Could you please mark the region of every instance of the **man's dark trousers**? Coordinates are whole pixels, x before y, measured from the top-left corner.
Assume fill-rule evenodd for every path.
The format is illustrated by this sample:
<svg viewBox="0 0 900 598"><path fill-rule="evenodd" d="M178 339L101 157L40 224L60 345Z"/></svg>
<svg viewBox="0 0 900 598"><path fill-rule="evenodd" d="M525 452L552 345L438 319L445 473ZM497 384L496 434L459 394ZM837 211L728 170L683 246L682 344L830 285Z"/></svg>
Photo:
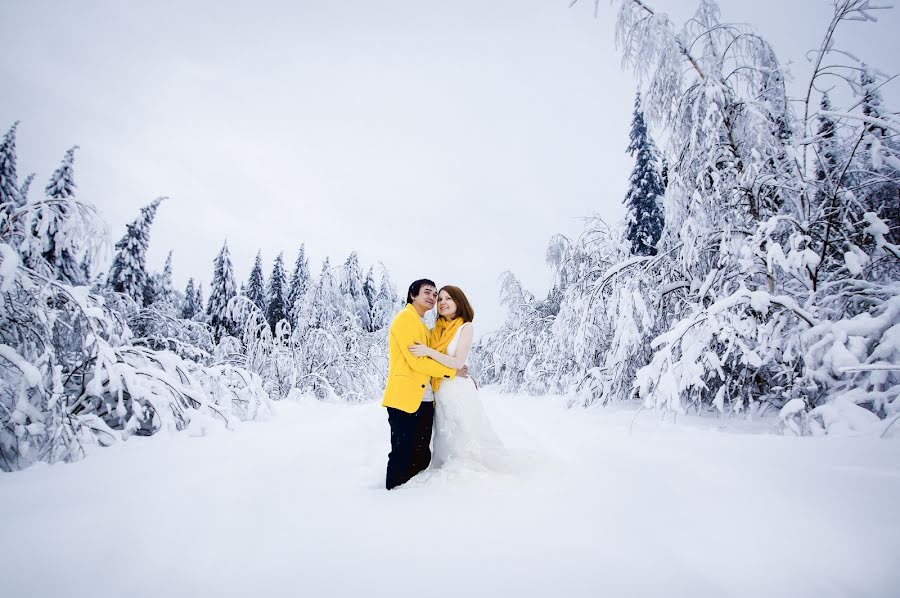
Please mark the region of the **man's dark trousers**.
<svg viewBox="0 0 900 598"><path fill-rule="evenodd" d="M430 463L431 457L430 445L434 418L434 402L424 400L417 411L411 414L392 407L387 408L391 434L391 451L388 457L386 480L386 488L389 490L406 482L420 472L426 469Z"/></svg>

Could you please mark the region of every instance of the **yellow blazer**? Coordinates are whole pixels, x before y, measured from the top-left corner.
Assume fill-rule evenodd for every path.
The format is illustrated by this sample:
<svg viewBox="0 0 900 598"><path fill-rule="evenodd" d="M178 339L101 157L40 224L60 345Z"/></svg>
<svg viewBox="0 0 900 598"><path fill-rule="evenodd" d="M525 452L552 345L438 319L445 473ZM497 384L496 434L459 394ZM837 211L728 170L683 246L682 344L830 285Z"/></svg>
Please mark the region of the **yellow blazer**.
<svg viewBox="0 0 900 598"><path fill-rule="evenodd" d="M413 306L408 304L394 319L389 330L389 368L382 406L396 408L408 413L414 413L420 406L426 387L430 382L432 377L447 379L454 378L456 370L445 366L428 357L414 357L408 349L417 341L428 345L430 333Z"/></svg>

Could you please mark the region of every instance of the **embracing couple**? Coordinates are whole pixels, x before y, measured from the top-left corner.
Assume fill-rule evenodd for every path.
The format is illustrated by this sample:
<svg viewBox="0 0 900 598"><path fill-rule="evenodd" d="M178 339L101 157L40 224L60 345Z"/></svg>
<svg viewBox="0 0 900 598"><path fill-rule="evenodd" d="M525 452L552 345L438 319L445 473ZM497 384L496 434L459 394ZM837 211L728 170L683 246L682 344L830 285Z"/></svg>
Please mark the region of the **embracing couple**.
<svg viewBox="0 0 900 598"><path fill-rule="evenodd" d="M490 468L494 460L502 456L504 450L485 415L474 381L468 377L467 359L473 336L474 311L462 290L454 286L444 286L439 291L432 280L422 279L412 283L408 290L406 307L393 319L389 334L389 371L382 405L387 408L391 439L391 450L388 457L386 488L390 490L405 483L432 464L435 469L453 463ZM437 305L438 318L433 329L428 330L424 316ZM434 454L432 459L431 443L434 430Z"/></svg>

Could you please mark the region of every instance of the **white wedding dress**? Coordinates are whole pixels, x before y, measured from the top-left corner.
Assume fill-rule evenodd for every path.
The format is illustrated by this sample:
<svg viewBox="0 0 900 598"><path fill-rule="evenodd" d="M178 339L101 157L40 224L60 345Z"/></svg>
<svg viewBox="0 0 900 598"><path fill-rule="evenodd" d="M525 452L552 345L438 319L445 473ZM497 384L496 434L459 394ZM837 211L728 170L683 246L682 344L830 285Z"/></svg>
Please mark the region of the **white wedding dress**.
<svg viewBox="0 0 900 598"><path fill-rule="evenodd" d="M435 396L434 430L432 468L441 468L453 464L480 469L498 470L504 468L507 458L507 452L489 422L473 380L469 378L456 377L449 380L442 381ZM466 323L459 329L447 348L447 355L455 356L461 330L470 324Z"/></svg>

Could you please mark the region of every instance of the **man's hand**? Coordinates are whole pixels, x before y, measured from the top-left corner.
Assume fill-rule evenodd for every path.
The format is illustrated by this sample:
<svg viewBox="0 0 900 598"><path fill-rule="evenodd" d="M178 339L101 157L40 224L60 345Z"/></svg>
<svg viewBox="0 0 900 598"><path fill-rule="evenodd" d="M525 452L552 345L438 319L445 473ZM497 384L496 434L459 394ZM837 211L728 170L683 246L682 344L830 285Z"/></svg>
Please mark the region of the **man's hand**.
<svg viewBox="0 0 900 598"><path fill-rule="evenodd" d="M456 376L464 378L468 378L468 374L469 370L467 365L464 365L464 366L456 371Z"/></svg>

